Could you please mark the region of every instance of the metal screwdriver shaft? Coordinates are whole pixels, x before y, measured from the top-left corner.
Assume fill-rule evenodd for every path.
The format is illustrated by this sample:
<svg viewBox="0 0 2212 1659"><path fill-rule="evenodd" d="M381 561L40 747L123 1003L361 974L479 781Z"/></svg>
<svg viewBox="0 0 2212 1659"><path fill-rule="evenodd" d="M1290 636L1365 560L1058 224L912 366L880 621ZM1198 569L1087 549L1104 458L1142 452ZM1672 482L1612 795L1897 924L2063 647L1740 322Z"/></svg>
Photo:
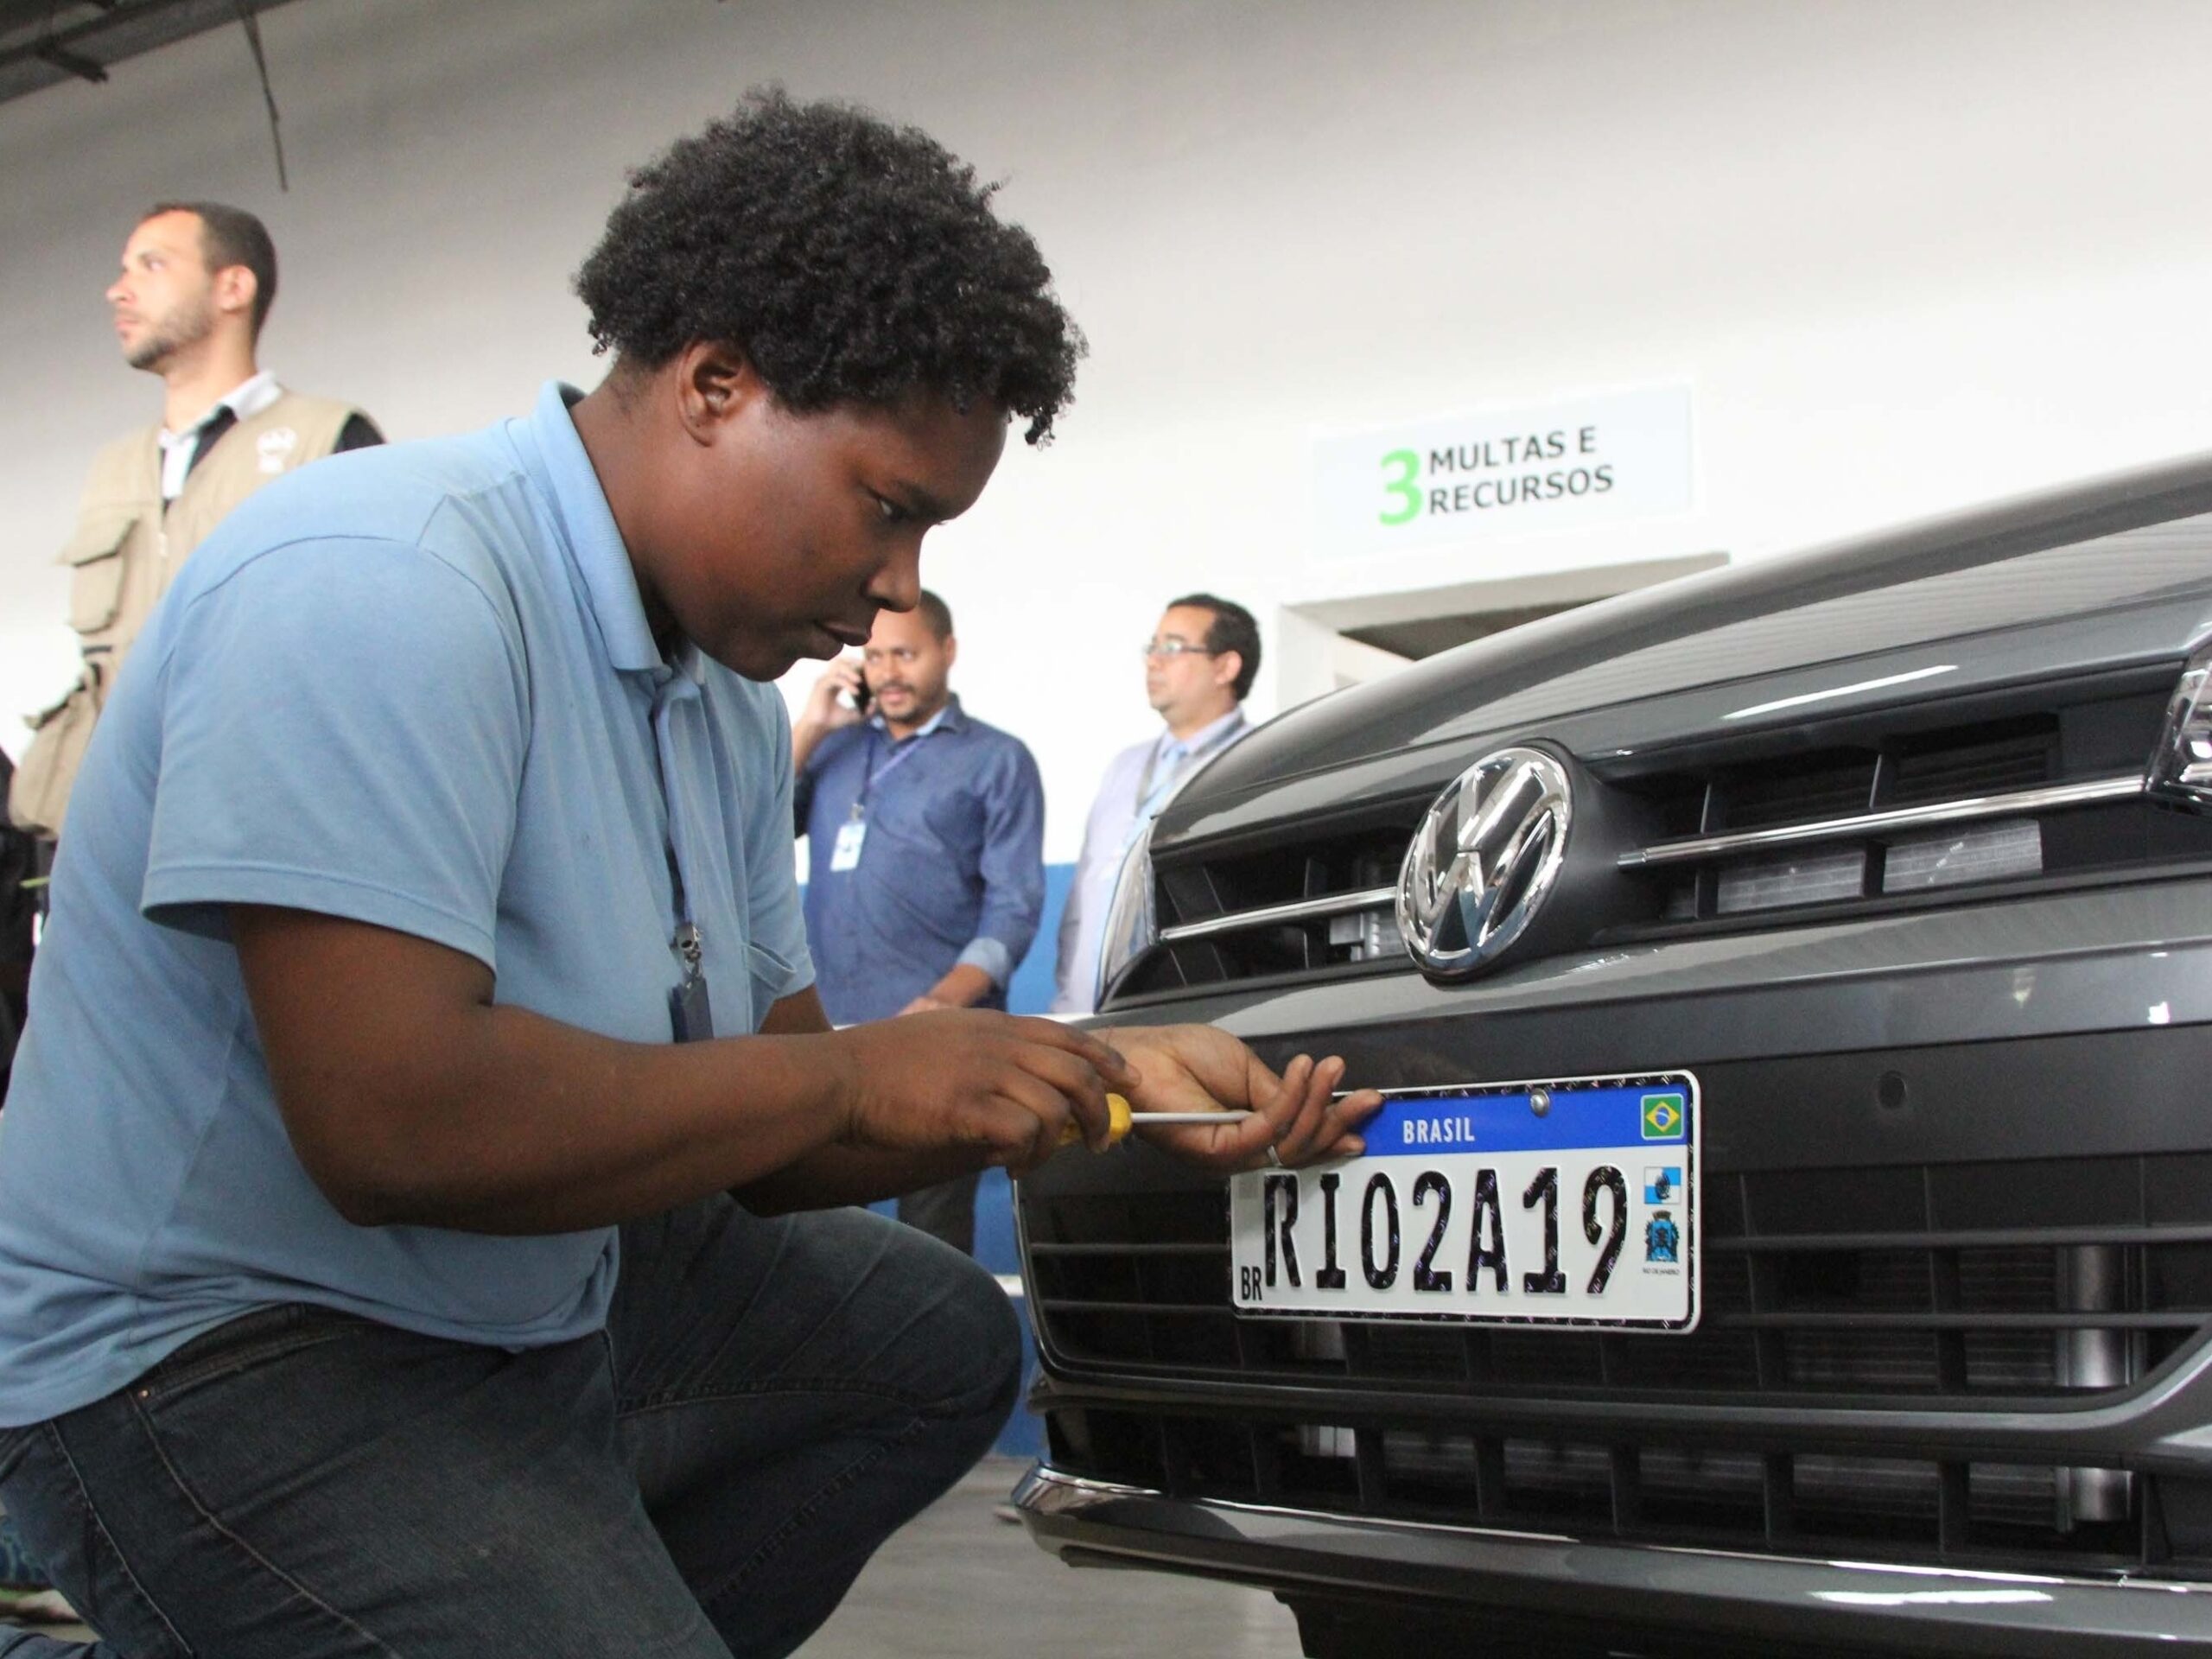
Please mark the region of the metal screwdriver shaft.
<svg viewBox="0 0 2212 1659"><path fill-rule="evenodd" d="M1251 1114L1241 1109L1214 1112L1135 1112L1124 1096L1109 1093L1107 1097L1109 1113L1109 1147L1120 1142L1138 1125L1224 1124L1239 1122ZM1060 1145L1071 1145L1084 1140L1081 1126L1071 1122L1063 1130Z"/></svg>

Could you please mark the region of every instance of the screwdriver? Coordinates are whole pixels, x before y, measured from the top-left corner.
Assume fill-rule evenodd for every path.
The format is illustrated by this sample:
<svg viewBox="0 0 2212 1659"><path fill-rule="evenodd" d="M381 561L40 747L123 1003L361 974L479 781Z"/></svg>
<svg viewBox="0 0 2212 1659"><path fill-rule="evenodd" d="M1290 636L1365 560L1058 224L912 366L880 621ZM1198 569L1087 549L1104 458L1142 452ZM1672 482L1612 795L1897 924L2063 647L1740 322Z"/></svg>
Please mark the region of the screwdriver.
<svg viewBox="0 0 2212 1659"><path fill-rule="evenodd" d="M1246 1110L1227 1110L1217 1112L1135 1112L1125 1097L1109 1092L1106 1097L1109 1114L1109 1147L1126 1138L1135 1125L1221 1124L1236 1122L1251 1115ZM1071 1122L1064 1128L1059 1145L1075 1144L1084 1139L1084 1132L1078 1122Z"/></svg>

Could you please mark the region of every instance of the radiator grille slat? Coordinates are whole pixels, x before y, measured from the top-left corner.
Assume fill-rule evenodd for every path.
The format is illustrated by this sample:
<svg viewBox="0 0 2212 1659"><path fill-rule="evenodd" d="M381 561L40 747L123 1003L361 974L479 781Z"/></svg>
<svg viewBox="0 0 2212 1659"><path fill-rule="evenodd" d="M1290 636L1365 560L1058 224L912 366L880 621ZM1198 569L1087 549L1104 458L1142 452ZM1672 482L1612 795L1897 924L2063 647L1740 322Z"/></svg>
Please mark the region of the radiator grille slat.
<svg viewBox="0 0 2212 1659"><path fill-rule="evenodd" d="M1177 1495L1405 1520L1560 1531L1572 1536L1801 1554L1827 1552L1983 1568L2202 1578L2203 1557L2177 1558L2141 1521L2149 1478L2121 1471L1990 1461L1964 1462L1810 1448L1778 1452L1688 1445L1627 1445L1456 1432L1427 1427L1166 1417L1086 1407L1055 1411L1050 1421L1052 1464L1068 1472L1134 1484L1164 1484Z"/></svg>

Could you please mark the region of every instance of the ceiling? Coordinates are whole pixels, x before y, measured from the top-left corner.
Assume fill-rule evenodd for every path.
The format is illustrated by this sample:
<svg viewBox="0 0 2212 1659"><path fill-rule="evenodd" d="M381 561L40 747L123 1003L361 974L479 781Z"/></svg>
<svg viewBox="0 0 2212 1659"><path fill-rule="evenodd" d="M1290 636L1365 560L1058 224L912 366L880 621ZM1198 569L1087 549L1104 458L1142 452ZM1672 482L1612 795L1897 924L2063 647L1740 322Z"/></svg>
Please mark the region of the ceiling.
<svg viewBox="0 0 2212 1659"><path fill-rule="evenodd" d="M95 84L106 80L110 66L213 29L238 26L244 16L268 12L289 0L0 0L0 102L63 83Z"/></svg>

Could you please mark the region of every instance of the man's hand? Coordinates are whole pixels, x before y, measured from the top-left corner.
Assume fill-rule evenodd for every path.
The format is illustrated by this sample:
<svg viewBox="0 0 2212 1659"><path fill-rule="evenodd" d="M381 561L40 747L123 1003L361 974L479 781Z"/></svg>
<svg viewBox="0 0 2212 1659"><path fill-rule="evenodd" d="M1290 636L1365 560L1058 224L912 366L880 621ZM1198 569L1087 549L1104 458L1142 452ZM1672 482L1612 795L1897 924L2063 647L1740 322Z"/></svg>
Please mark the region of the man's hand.
<svg viewBox="0 0 2212 1659"><path fill-rule="evenodd" d="M863 717L858 704L863 686L861 666L856 659L846 656L831 661L812 686L800 719L826 733L853 725Z"/></svg>
<svg viewBox="0 0 2212 1659"><path fill-rule="evenodd" d="M901 1016L938 1010L972 1007L993 988L994 982L982 968L965 963L957 964L927 991L916 997L897 1012Z"/></svg>
<svg viewBox="0 0 2212 1659"><path fill-rule="evenodd" d="M803 767L815 747L830 733L856 724L865 717L858 705L864 683L860 661L849 657L832 660L817 680L792 728L794 767Z"/></svg>
<svg viewBox="0 0 2212 1659"><path fill-rule="evenodd" d="M1108 1091L1129 1095L1140 1086L1138 1075L1119 1052L1096 1036L1055 1022L984 1011L958 1009L855 1026L834 1035L849 1068L840 1096L849 1103L842 1141L856 1147L919 1152L957 1147L982 1150L988 1162L1022 1174L1053 1154L1068 1124L1077 1123L1088 1144L1103 1148L1109 1132Z"/></svg>
<svg viewBox="0 0 2212 1659"><path fill-rule="evenodd" d="M1136 1075L1136 1087L1127 1092L1135 1111L1249 1110L1250 1116L1215 1127L1208 1125L1139 1127L1137 1133L1182 1158L1230 1171L1267 1166L1271 1147L1280 1165L1290 1166L1358 1154L1364 1147L1357 1129L1382 1106L1382 1096L1371 1089L1332 1099L1344 1071L1341 1058L1297 1057L1279 1077L1238 1039L1209 1026L1127 1027L1095 1033L1113 1042Z"/></svg>

